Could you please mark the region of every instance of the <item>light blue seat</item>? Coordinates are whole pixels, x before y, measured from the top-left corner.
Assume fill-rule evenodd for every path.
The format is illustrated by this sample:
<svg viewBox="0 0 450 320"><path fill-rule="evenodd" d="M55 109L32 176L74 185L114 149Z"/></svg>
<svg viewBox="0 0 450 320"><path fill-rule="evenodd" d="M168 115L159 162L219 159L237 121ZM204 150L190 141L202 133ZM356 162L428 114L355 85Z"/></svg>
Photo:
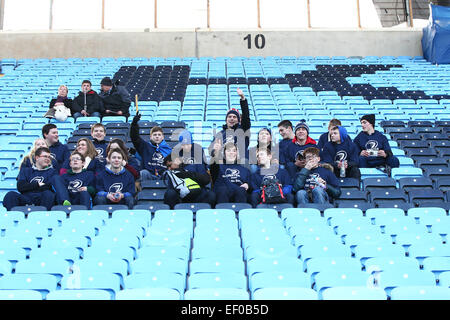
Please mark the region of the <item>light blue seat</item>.
<svg viewBox="0 0 450 320"><path fill-rule="evenodd" d="M328 270L347 270L350 272L358 272L362 270L362 266L359 260L354 258L348 257L319 257L315 258L311 258L305 262L305 271L313 277L312 280L316 274L320 272L325 272Z"/></svg>
<svg viewBox="0 0 450 320"><path fill-rule="evenodd" d="M423 176L422 171L421 169L417 168L404 167L400 168L401 167L397 168L392 168L391 173L391 177L396 180L407 177L421 177Z"/></svg>
<svg viewBox="0 0 450 320"><path fill-rule="evenodd" d="M84 259L75 261L72 267L75 273L85 274L94 273L103 273L107 274L110 273L119 275L123 279L128 273L128 266L127 262L121 259L98 257L93 258L89 257Z"/></svg>
<svg viewBox="0 0 450 320"><path fill-rule="evenodd" d="M266 288L285 288L289 287L306 288L311 288L311 284L312 286L310 275L300 272L292 272L274 271L269 272L261 272L253 274L249 279L249 287L251 292L253 293L259 289Z"/></svg>
<svg viewBox="0 0 450 320"><path fill-rule="evenodd" d="M97 220L101 220L102 224L109 219L109 215L107 211L105 210L75 210L71 212L70 211L69 218L70 220L76 218L77 220L75 221L81 221L78 219L92 220L90 219Z"/></svg>
<svg viewBox="0 0 450 320"><path fill-rule="evenodd" d="M369 258L364 261L364 265L366 272L371 273L383 271L398 270L419 270L420 266L418 260L409 257L401 256L379 256L377 257Z"/></svg>
<svg viewBox="0 0 450 320"><path fill-rule="evenodd" d="M81 290L73 289L67 289L65 290L57 290L49 292L46 297L46 300L111 300L111 295L108 291L104 290L88 289L79 289Z"/></svg>
<svg viewBox="0 0 450 320"><path fill-rule="evenodd" d="M187 289L208 288L233 288L247 290L247 278L244 273L226 272L222 272L220 273L198 273L190 275L188 279L188 284Z"/></svg>
<svg viewBox="0 0 450 320"><path fill-rule="evenodd" d="M425 220L432 218L444 218L444 219L448 218L447 212L445 209L441 208L434 207L426 208L421 207L419 208L412 208L408 209L407 214L409 216L414 217L420 221L421 223L423 218L424 221Z"/></svg>
<svg viewBox="0 0 450 320"><path fill-rule="evenodd" d="M376 257L405 257L405 249L401 245L397 245L388 243L378 244L380 243L361 243L354 248L354 252L356 257L364 262L365 259Z"/></svg>
<svg viewBox="0 0 450 320"><path fill-rule="evenodd" d="M0 289L0 300L42 300L43 298L42 294L38 291L34 290L14 290Z"/></svg>
<svg viewBox="0 0 450 320"><path fill-rule="evenodd" d="M34 274L36 273L41 274L51 274L60 277L64 276L70 273L70 263L66 260L62 258L58 258L48 257L49 258L41 259L35 258L18 261L15 266L15 274Z"/></svg>
<svg viewBox="0 0 450 320"><path fill-rule="evenodd" d="M390 293L391 297L391 300L450 300L450 289L446 287L430 286L406 286L402 287L397 287L393 289Z"/></svg>
<svg viewBox="0 0 450 320"><path fill-rule="evenodd" d="M158 259L171 258L175 258L182 259L188 262L190 253L190 248L183 246L178 247L174 246L144 246L137 251L137 256L142 259L151 258Z"/></svg>
<svg viewBox="0 0 450 320"><path fill-rule="evenodd" d="M387 296L384 290L378 288L362 286L346 286L344 287L338 287L328 288L322 291L321 295L323 300L387 300Z"/></svg>
<svg viewBox="0 0 450 320"><path fill-rule="evenodd" d="M381 217L388 216L393 218L394 217L401 217L405 216L405 212L401 209L397 208L388 208L390 209L384 208L371 208L367 210L366 209L365 215L366 217L371 219L376 225L377 223L377 217Z"/></svg>
<svg viewBox="0 0 450 320"><path fill-rule="evenodd" d="M156 273L142 273L132 274L128 276L124 279L124 289L137 289L160 288L165 288L177 290L180 293L184 292L185 288L186 276L177 273L163 272Z"/></svg>
<svg viewBox="0 0 450 320"><path fill-rule="evenodd" d="M243 250L239 244L231 245L227 245L227 243L220 245L216 245L209 243L200 244L196 245L192 248L191 255L191 260L208 258L209 259L219 258L236 259L243 259Z"/></svg>
<svg viewBox="0 0 450 320"><path fill-rule="evenodd" d="M312 289L308 288L303 288L287 287L285 288L262 288L255 291L252 295L252 300L318 300L318 296L316 291Z"/></svg>
<svg viewBox="0 0 450 320"><path fill-rule="evenodd" d="M437 233L422 233L424 232L416 233L412 233L406 232L408 233L398 233L395 237L395 243L404 246L409 246L417 244L421 244L425 243L430 244L434 244L438 245L443 243L443 240L441 236Z"/></svg>
<svg viewBox="0 0 450 320"><path fill-rule="evenodd" d="M180 300L180 293L174 289L164 288L143 288L141 289L126 289L119 291L116 295L116 300Z"/></svg>
<svg viewBox="0 0 450 320"><path fill-rule="evenodd" d="M275 271L280 272L302 272L303 268L302 263L299 259L290 257L281 257L279 258L255 258L247 262L247 275L251 276L256 273L265 272L271 272Z"/></svg>
<svg viewBox="0 0 450 320"><path fill-rule="evenodd" d="M377 281L377 287L384 289L389 296L391 290L396 287L407 286L436 286L436 281L435 277L432 272L424 270L410 269L404 270L393 270L385 271L378 273L376 277Z"/></svg>
<svg viewBox="0 0 450 320"><path fill-rule="evenodd" d="M147 210L137 210L134 209L130 210L117 210L112 213L112 216L110 221L108 222L114 222L112 221L118 219L119 221L127 223L127 222L136 223L141 226L145 226L146 227L150 226L151 222L151 212Z"/></svg>
<svg viewBox="0 0 450 320"><path fill-rule="evenodd" d="M156 234L152 233L150 227L148 235L144 239L143 244L142 242L142 247L149 246L158 246L156 247L165 246L177 246L190 247L191 237L189 233L183 233L172 235L165 235L161 233Z"/></svg>
<svg viewBox="0 0 450 320"><path fill-rule="evenodd" d="M200 259L192 260L189 265L189 272L191 275L197 273L221 273L226 272L245 273L245 266L243 260L239 259L227 259L218 257L220 258L204 258Z"/></svg>
<svg viewBox="0 0 450 320"><path fill-rule="evenodd" d="M315 283L313 288L320 294L321 291L327 288L334 287L339 287L360 286L371 287L373 284L373 280L371 276L367 273L362 271L358 272L347 272L344 270L338 270L334 271L326 270L328 271L320 272L315 275Z"/></svg>
<svg viewBox="0 0 450 320"><path fill-rule="evenodd" d="M102 272L91 272L87 270L78 273L79 269L75 268L73 274L67 275L62 278L61 283L61 290L70 289L87 289L106 290L112 294L112 295L119 291L121 287L121 279L119 275L114 273Z"/></svg>
<svg viewBox="0 0 450 320"><path fill-rule="evenodd" d="M363 215L363 211L357 208L327 208L329 209L325 209L323 213L324 217L328 220L333 217L337 216L341 216L350 217L355 216L362 217Z"/></svg>
<svg viewBox="0 0 450 320"><path fill-rule="evenodd" d="M154 257L149 257L145 258L139 258L131 263L131 273L155 273L164 271L173 273L186 274L188 270L188 264L186 260L181 259L177 258L165 257L161 258L161 257L156 258Z"/></svg>
<svg viewBox="0 0 450 320"><path fill-rule="evenodd" d="M421 262L424 258L433 257L450 257L450 251L447 244L433 244L423 243L421 244L416 244L412 245L408 248L409 256L420 260Z"/></svg>
<svg viewBox="0 0 450 320"><path fill-rule="evenodd" d="M199 288L195 289L187 290L184 295L184 300L250 300L249 294L247 290L232 288Z"/></svg>
<svg viewBox="0 0 450 320"><path fill-rule="evenodd" d="M287 243L285 244L278 244L266 243L268 244L249 246L245 251L245 257L247 261L256 258L267 258L274 259L282 257L287 257L298 258L297 248Z"/></svg>
<svg viewBox="0 0 450 320"><path fill-rule="evenodd" d="M19 290L36 290L42 293L45 293L54 290L56 290L58 281L57 277L53 275L47 274L41 274L37 273L35 274L11 274L5 275L0 278L0 288L5 289L12 290L10 289Z"/></svg>

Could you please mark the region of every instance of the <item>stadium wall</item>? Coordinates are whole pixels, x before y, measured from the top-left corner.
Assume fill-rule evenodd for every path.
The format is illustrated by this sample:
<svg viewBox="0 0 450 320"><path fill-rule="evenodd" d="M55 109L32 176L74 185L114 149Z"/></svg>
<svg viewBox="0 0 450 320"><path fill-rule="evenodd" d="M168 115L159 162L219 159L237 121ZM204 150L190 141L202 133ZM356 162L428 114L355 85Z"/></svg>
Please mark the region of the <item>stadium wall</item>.
<svg viewBox="0 0 450 320"><path fill-rule="evenodd" d="M194 57L209 56L213 57L226 56L368 56L384 56L388 55L397 56L422 56L421 40L422 36L422 30L417 28L384 30L377 29L347 30L267 30L263 29L241 30L193 30L121 31L62 31L40 32L0 32L0 59L9 58L66 58L75 57L79 58L94 57Z"/></svg>

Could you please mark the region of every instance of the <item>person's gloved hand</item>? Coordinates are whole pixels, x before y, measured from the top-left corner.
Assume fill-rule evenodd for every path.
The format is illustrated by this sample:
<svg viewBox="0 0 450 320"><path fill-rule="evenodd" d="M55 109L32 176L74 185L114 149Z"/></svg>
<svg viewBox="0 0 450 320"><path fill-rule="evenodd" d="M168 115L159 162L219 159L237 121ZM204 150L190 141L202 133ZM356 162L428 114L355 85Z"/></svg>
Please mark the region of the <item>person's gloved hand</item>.
<svg viewBox="0 0 450 320"><path fill-rule="evenodd" d="M137 124L138 122L138 120L139 122L141 118L141 114L139 113L137 113L133 118L132 124Z"/></svg>

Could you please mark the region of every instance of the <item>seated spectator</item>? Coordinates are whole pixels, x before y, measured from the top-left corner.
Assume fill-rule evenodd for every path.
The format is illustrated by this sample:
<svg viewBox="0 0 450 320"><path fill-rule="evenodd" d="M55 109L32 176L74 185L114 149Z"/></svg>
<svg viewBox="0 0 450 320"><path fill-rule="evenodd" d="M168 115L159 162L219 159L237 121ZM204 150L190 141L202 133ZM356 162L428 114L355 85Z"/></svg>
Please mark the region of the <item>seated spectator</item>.
<svg viewBox="0 0 450 320"><path fill-rule="evenodd" d="M20 170L24 167L31 167L35 165L35 152L38 148L43 147L49 148L46 140L42 138L37 138L34 143L33 147L30 151L30 153L25 156L24 157L20 165ZM52 158L52 165L54 168L57 167L57 160Z"/></svg>
<svg viewBox="0 0 450 320"><path fill-rule="evenodd" d="M254 208L261 203L289 203L294 204L294 197L292 193L292 180L288 173L285 169L279 167L279 165L272 162L272 155L270 149L264 148L257 151L258 166L255 172L250 176L250 187L253 191L250 196L250 202ZM263 185L267 185L275 181L280 185L282 192L280 196L285 199L275 200L266 199L263 195Z"/></svg>
<svg viewBox="0 0 450 320"><path fill-rule="evenodd" d="M111 150L116 149L120 149L122 150L125 157L124 162L124 166L133 176L136 181L139 178L140 166L138 162L134 156L130 155L124 141L118 138L117 138L110 140L110 141L106 149L106 153L104 154L108 154Z"/></svg>
<svg viewBox="0 0 450 320"><path fill-rule="evenodd" d="M101 117L102 110L102 106L99 95L98 96L97 92L91 89L92 83L88 80L84 80L81 85L81 90L78 95L78 96L73 99L72 108L72 113L74 118L76 119L81 116L86 117L92 116L93 117Z"/></svg>
<svg viewBox="0 0 450 320"><path fill-rule="evenodd" d="M54 124L50 123L43 126L42 131L42 136L46 141L49 148L51 152L52 158L56 160L54 168L59 172L62 165L69 159L70 155L70 151L66 145L59 142L59 136L57 126Z"/></svg>
<svg viewBox="0 0 450 320"><path fill-rule="evenodd" d="M85 170L85 156L78 151L74 151L70 157L70 169L64 174L61 177L63 185L63 195L60 200L61 201L66 204L77 205L84 205L89 209L91 206L91 200L96 194L95 189L94 172Z"/></svg>
<svg viewBox="0 0 450 320"><path fill-rule="evenodd" d="M280 164L285 165L286 163L284 156L285 158L286 151L288 147L295 137L295 135L291 121L287 120L282 120L282 121L278 123L278 128L280 136L281 134L282 139L279 143L279 148Z"/></svg>
<svg viewBox="0 0 450 320"><path fill-rule="evenodd" d="M112 80L108 77L106 77L101 80L101 91L99 95L102 105L101 109L103 113L102 116L124 116L128 118L130 116L129 112L129 108L131 104L130 96L128 92L124 86L121 86L117 83L113 84Z"/></svg>
<svg viewBox="0 0 450 320"><path fill-rule="evenodd" d="M252 173L256 171L258 167L257 150L267 150L271 155L271 163L279 165L280 161L279 160L279 144L275 143L272 139L272 134L268 128L263 128L258 132L257 145L249 149L249 161L250 169Z"/></svg>
<svg viewBox="0 0 450 320"><path fill-rule="evenodd" d="M85 157L83 169L93 172L96 177L100 172L104 170L105 164L101 162L97 159L97 152L91 140L87 138L80 138L77 142L76 149L74 149ZM70 167L70 157L62 166L60 170L60 175L65 174Z"/></svg>
<svg viewBox="0 0 450 320"><path fill-rule="evenodd" d="M66 85L61 85L58 90L58 94L56 98L51 99L49 109L43 117L50 118L55 118L59 121L66 121L67 117L71 115L72 103L73 103L72 99L68 98L68 89Z"/></svg>
<svg viewBox="0 0 450 320"><path fill-rule="evenodd" d="M329 203L331 199L335 199L339 197L341 193L338 180L331 170L322 166L320 163L320 152L317 148L311 147L304 150L305 165L297 175L293 186L293 190L296 195L297 203L299 207L303 204L310 203L315 203L320 204Z"/></svg>
<svg viewBox="0 0 450 320"><path fill-rule="evenodd" d="M322 161L333 166L336 176L343 178L343 177L354 178L360 180L361 176L358 164L359 157L358 154L358 149L348 136L346 129L341 126L337 126L332 128L330 137L331 141L325 144L321 153Z"/></svg>
<svg viewBox="0 0 450 320"><path fill-rule="evenodd" d="M131 173L123 167L123 162L126 156L121 149L111 149L107 156L108 163L105 168L96 178L96 185L95 187L97 194L94 199L94 205L113 204L123 204L127 205L129 209L132 209L134 205L135 187L135 182Z"/></svg>
<svg viewBox="0 0 450 320"><path fill-rule="evenodd" d="M49 211L50 211L55 202L56 196L55 192L53 191L52 182L54 176L57 176L57 172L51 165L52 158L49 148L41 147L36 150L34 157L35 162L32 167L24 167L21 169L17 178L17 188L18 192L14 191L9 191L5 196L3 200L4 207L9 211L16 206L32 205L43 206Z"/></svg>
<svg viewBox="0 0 450 320"><path fill-rule="evenodd" d="M172 210L177 203L208 203L212 207L214 207L216 199L216 194L205 187L210 183L210 177L208 173L204 172L204 173L192 171L185 169L189 166L183 166L182 159L179 157L170 154L164 158L164 165L168 168L164 174L164 180L168 187L164 195L164 203L170 206Z"/></svg>
<svg viewBox="0 0 450 320"><path fill-rule="evenodd" d="M286 146L284 158L286 167L291 177L295 176L300 169L304 167L305 162L303 158L303 152L306 148L311 147L316 147L316 141L309 137L309 127L305 120L300 120L295 127L294 133L296 137Z"/></svg>
<svg viewBox="0 0 450 320"><path fill-rule="evenodd" d="M317 147L322 151L324 145L331 140L330 137L331 133L331 129L337 126L341 126L342 124L340 120L334 118L330 120L328 126L328 132L326 132L321 135L317 144Z"/></svg>
<svg viewBox="0 0 450 320"><path fill-rule="evenodd" d="M171 153L172 149L171 148L164 139L164 135L163 130L159 127L153 127L150 132L150 142L147 142L140 137L138 121L140 120L141 115L137 114L133 119L130 129L130 137L134 147L141 157L141 172L140 170L141 181L150 180L160 180L166 168L163 163L166 156Z"/></svg>
<svg viewBox="0 0 450 320"><path fill-rule="evenodd" d="M109 142L105 140L106 134L106 129L104 125L100 123L95 123L91 128L91 136L93 139L92 141L94 145L97 152L97 159L103 163L106 161L106 157L107 153L106 150L108 143Z"/></svg>
<svg viewBox="0 0 450 320"><path fill-rule="evenodd" d="M237 203L247 202L247 192L249 191L250 171L245 166L238 164L238 150L234 143L230 142L223 147L223 151L225 163L218 161L217 157L221 152L221 144L219 143L215 144L214 149L216 156L212 161L210 166L210 170L213 183L213 189L216 195L217 204L218 203L239 202Z"/></svg>
<svg viewBox="0 0 450 320"><path fill-rule="evenodd" d="M193 141L192 133L187 130L183 130L179 136L179 141L180 143L175 146L172 151L172 155L176 157L181 157L182 161L183 168L188 171L193 171L201 173L207 173L208 168L207 164L207 160L203 149L201 145Z"/></svg>
<svg viewBox="0 0 450 320"><path fill-rule="evenodd" d="M370 114L362 116L361 121L362 131L358 134L354 140L354 142L359 149L359 168L369 168L382 167L386 168L386 172L389 174L391 168L396 168L400 166L398 158L393 155L392 151L387 138L380 132L374 129L375 125L375 114Z"/></svg>

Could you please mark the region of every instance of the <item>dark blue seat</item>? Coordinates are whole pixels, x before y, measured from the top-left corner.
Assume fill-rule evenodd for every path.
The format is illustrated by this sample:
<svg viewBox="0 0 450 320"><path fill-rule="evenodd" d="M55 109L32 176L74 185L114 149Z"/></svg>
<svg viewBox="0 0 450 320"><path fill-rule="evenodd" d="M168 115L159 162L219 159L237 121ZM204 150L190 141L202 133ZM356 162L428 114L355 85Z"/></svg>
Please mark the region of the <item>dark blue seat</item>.
<svg viewBox="0 0 450 320"><path fill-rule="evenodd" d="M445 202L446 200L445 194L440 190L433 189L431 190L412 190L408 192L410 202L416 205L420 207L421 203L428 201Z"/></svg>
<svg viewBox="0 0 450 320"><path fill-rule="evenodd" d="M153 213L158 210L170 210L170 209L169 205L163 203L157 202L146 202L148 203L134 205L133 209L145 210L149 210L152 214Z"/></svg>
<svg viewBox="0 0 450 320"><path fill-rule="evenodd" d="M211 209L211 205L207 203L179 203L174 206L174 209L185 209L190 210L195 213L196 212L201 209Z"/></svg>
<svg viewBox="0 0 450 320"><path fill-rule="evenodd" d="M253 207L248 203L219 203L214 207L217 209L230 209L235 211L236 213L243 209L250 209Z"/></svg>
<svg viewBox="0 0 450 320"><path fill-rule="evenodd" d="M408 195L404 190L400 189L396 189L392 190L371 190L369 194L369 198L372 202L379 201L387 201L404 202L408 202Z"/></svg>
<svg viewBox="0 0 450 320"><path fill-rule="evenodd" d="M433 182L430 178L424 177L404 177L406 178L401 178L398 180L399 186L399 188L404 190L409 193L410 190L421 189L433 189Z"/></svg>
<svg viewBox="0 0 450 320"><path fill-rule="evenodd" d="M375 178L367 178L362 180L363 191L364 190L365 190L369 191L383 189L381 190L392 189L396 189L396 180L392 178L384 177L379 177Z"/></svg>

